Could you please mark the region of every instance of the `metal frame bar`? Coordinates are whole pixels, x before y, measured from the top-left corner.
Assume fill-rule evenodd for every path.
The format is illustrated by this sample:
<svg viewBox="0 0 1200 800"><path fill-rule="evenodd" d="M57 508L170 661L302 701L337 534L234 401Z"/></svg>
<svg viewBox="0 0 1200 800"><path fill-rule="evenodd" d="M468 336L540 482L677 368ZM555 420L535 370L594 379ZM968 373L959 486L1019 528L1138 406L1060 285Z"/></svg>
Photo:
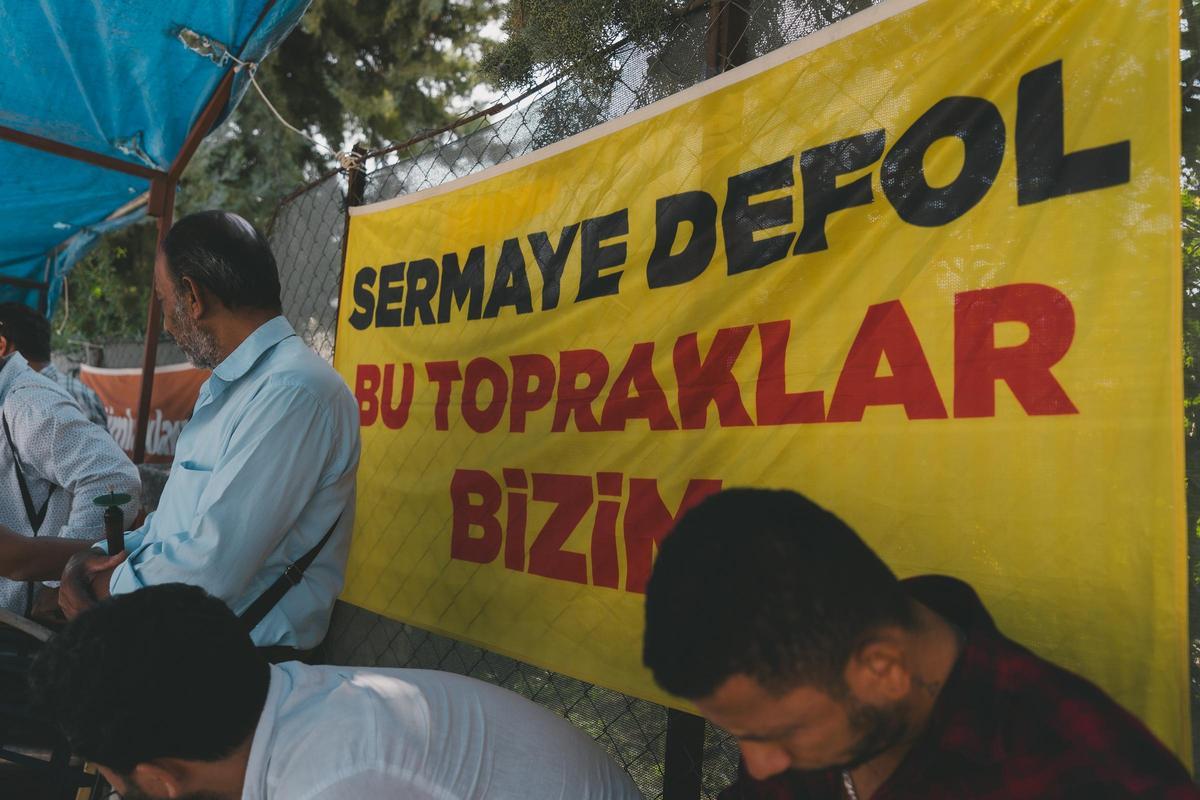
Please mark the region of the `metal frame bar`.
<svg viewBox="0 0 1200 800"><path fill-rule="evenodd" d="M30 279L0 275L0 284L5 284L21 288L43 290L48 289L48 284Z"/></svg>
<svg viewBox="0 0 1200 800"><path fill-rule="evenodd" d="M48 304L49 284L45 282L39 282L34 280L14 277L4 275L0 275L0 285L8 285L20 288L37 291L39 310L44 315Z"/></svg>
<svg viewBox="0 0 1200 800"><path fill-rule="evenodd" d="M43 288L39 289L39 297L38 310L41 315L46 316L48 312L48 302L49 290L51 282L51 276L54 263L54 250L46 255L43 273Z"/></svg>
<svg viewBox="0 0 1200 800"><path fill-rule="evenodd" d="M117 158L20 131L4 126L0 126L0 139L27 147L136 177L152 180L166 176L163 172L143 165L127 162Z"/></svg>

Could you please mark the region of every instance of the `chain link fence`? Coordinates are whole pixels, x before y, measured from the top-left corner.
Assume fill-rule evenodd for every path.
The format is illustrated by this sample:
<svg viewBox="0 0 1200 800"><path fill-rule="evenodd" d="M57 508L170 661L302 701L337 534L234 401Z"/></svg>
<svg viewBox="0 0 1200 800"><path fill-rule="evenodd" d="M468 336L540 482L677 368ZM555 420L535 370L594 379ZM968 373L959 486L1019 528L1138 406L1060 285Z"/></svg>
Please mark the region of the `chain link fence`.
<svg viewBox="0 0 1200 800"><path fill-rule="evenodd" d="M811 4L784 0L744 0L700 6L684 16L663 42L651 47L625 45L597 55L612 65L612 81L582 80L569 71L506 107L503 117L436 134L369 160L362 201L375 202L439 186L540 148L642 107L698 83L717 70L712 54L717 33L724 37L720 51L734 63L762 55L870 5L871 1ZM669 713L666 708L397 622L341 602L335 610L326 648L329 662L360 666L432 668L468 675L511 689L563 716L590 734L629 772L647 798L680 796L679 789L664 785ZM279 265L284 312L302 338L321 356L332 360L349 186L348 174L337 171L282 200L268 230ZM702 776L701 797L713 798L735 778L738 748L728 736L706 725L701 764L691 764Z"/></svg>

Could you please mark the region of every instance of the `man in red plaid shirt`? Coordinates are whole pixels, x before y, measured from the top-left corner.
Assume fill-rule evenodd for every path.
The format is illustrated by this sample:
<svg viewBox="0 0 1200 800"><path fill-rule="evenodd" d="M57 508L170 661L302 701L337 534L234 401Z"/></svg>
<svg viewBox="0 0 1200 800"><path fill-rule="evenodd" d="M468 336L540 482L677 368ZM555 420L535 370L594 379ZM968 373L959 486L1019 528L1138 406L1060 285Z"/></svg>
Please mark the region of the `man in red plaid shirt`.
<svg viewBox="0 0 1200 800"><path fill-rule="evenodd" d="M1001 634L971 587L953 578L930 576L900 581L844 522L800 495L787 491L733 489L713 495L683 517L663 545L647 589L644 660L664 690L693 701L703 715L738 738L743 758L738 781L721 795L722 800L996 800L1014 798L1200 798L1187 770L1144 726L1091 683L1041 659Z"/></svg>

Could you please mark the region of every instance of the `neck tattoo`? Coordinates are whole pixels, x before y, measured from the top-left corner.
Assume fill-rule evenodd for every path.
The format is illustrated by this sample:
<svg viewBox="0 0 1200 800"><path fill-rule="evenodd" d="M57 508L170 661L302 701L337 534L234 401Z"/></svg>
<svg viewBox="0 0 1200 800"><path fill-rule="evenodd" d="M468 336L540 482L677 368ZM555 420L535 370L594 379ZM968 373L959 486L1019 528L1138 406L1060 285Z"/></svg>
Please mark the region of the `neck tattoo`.
<svg viewBox="0 0 1200 800"><path fill-rule="evenodd" d="M841 774L843 787L847 800L860 800L854 781L849 770L842 769ZM943 685L941 681L934 681L926 682L914 676L913 681L914 685L928 694L931 699L936 699ZM956 638L956 658L965 649L966 641L966 636L964 631L956 625L949 623Z"/></svg>

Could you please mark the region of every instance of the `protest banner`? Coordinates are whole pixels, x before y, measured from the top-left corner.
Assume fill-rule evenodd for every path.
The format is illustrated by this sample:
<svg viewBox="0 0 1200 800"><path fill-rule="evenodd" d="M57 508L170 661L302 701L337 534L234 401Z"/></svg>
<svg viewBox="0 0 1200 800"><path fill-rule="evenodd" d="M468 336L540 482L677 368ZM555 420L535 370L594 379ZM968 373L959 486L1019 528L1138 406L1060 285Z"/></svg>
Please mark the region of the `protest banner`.
<svg viewBox="0 0 1200 800"><path fill-rule="evenodd" d="M640 664L643 592L657 545L679 513L723 485L795 487L845 518L900 574L949 573L973 584L1008 635L1097 682L1187 759L1189 746L1180 319L1178 9L1168 2L890 0L803 40L613 122L456 182L352 210L334 362L359 399L363 439L357 515L345 599L375 611L599 684L667 703Z"/></svg>

